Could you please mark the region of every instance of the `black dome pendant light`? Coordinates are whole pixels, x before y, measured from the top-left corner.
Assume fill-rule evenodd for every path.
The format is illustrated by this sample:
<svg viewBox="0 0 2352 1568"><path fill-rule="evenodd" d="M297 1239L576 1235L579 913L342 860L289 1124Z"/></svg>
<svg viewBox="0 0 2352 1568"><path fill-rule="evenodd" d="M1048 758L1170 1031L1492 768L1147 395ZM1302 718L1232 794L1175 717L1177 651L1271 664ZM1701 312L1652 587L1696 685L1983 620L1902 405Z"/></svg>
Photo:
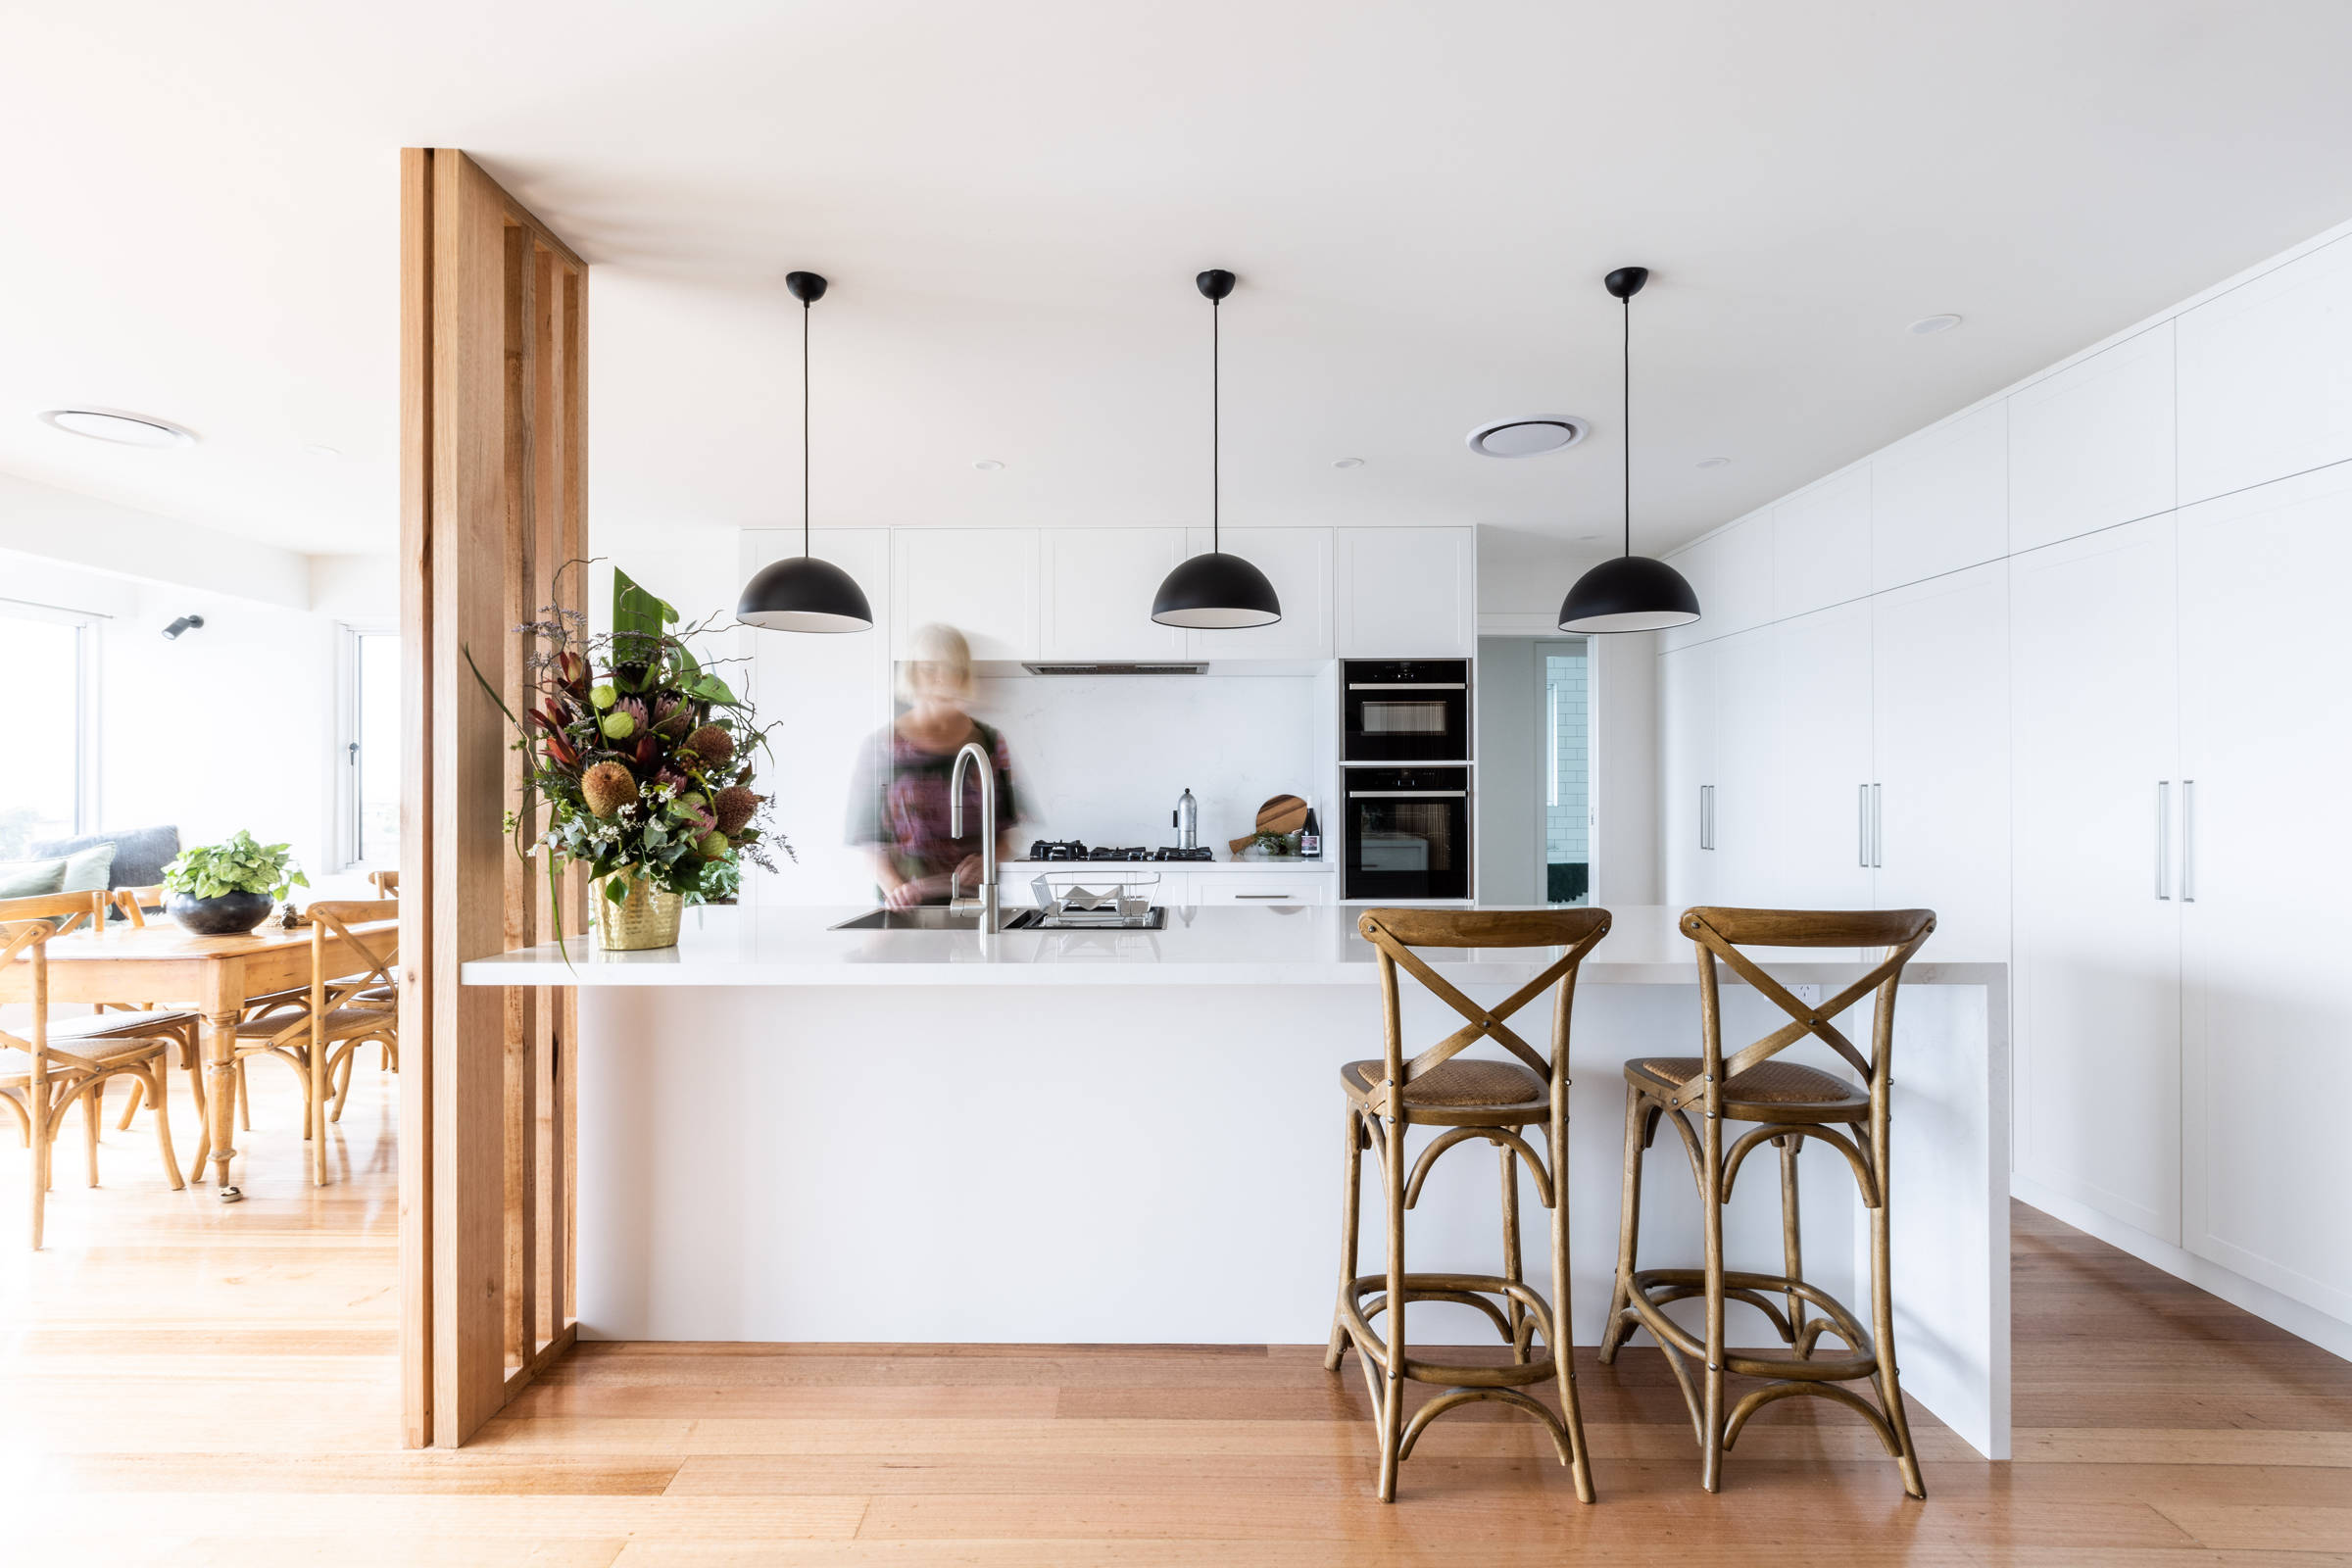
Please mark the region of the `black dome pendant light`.
<svg viewBox="0 0 2352 1568"><path fill-rule="evenodd" d="M1605 288L1624 305L1623 404L1622 427L1625 458L1625 555L1589 569L1570 589L1559 611L1558 627L1564 632L1604 633L1655 630L1687 624L1701 617L1695 591L1676 569L1662 561L1636 556L1631 552L1630 300L1647 281L1648 269L1629 266L1606 275Z"/></svg>
<svg viewBox="0 0 2352 1568"><path fill-rule="evenodd" d="M797 270L786 275L786 288L804 305L804 554L782 560L761 568L745 587L736 611L738 620L764 629L805 632L852 632L871 629L873 617L866 596L847 570L810 555L808 465L809 449L808 308L827 291L827 278L809 271Z"/></svg>
<svg viewBox="0 0 2352 1568"><path fill-rule="evenodd" d="M1265 574L1242 557L1221 553L1221 379L1220 306L1236 284L1234 272L1215 269L1198 273L1196 287L1212 304L1212 552L1184 560L1159 585L1151 619L1164 625L1202 629L1235 629L1267 626L1281 619L1279 598Z"/></svg>

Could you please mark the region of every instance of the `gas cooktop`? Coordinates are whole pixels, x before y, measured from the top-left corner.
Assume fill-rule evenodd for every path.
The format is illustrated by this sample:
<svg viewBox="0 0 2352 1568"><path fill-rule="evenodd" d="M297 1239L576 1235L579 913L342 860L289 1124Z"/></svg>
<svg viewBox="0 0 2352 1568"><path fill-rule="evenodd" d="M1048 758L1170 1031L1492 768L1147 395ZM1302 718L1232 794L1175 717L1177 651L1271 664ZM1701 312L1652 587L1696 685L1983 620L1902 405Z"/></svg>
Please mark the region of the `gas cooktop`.
<svg viewBox="0 0 2352 1568"><path fill-rule="evenodd" d="M1040 841L1032 842L1027 858L1034 861L1213 861L1213 852L1204 846L1188 850L1171 847L1149 849L1141 846L1121 847L1100 846L1090 848L1081 841Z"/></svg>

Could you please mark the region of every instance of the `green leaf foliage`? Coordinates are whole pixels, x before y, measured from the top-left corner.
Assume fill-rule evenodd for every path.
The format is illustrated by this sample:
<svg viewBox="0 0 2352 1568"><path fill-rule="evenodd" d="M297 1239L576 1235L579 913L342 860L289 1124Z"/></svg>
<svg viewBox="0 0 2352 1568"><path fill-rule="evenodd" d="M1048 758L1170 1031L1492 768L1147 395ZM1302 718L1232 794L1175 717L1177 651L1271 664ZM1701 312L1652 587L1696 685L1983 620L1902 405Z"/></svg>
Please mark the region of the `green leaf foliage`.
<svg viewBox="0 0 2352 1568"><path fill-rule="evenodd" d="M273 900L283 899L294 886L309 886L306 875L293 865L288 844L261 845L248 830L239 830L233 837L218 845L190 848L162 869L165 889L204 900L241 893L266 895Z"/></svg>

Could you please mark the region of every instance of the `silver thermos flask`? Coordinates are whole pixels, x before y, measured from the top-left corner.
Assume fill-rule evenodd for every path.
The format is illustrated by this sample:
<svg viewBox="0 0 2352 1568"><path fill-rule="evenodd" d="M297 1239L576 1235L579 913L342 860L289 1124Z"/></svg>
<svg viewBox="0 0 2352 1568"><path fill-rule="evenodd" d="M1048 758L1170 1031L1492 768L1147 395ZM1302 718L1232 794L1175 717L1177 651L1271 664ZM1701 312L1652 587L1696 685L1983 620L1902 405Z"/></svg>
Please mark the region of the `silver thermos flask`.
<svg viewBox="0 0 2352 1568"><path fill-rule="evenodd" d="M1172 824L1177 830L1177 848L1186 852L1198 848L1198 804L1188 787L1183 793L1172 814Z"/></svg>

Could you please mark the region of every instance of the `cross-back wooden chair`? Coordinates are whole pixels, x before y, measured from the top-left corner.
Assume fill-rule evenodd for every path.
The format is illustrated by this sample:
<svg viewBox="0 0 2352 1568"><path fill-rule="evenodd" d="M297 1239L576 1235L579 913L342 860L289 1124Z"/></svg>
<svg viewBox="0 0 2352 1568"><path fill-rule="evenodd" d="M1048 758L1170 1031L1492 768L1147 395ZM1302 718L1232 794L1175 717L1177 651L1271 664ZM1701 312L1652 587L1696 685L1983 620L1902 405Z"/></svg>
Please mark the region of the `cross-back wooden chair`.
<svg viewBox="0 0 2352 1568"><path fill-rule="evenodd" d="M326 1185L325 1130L331 1083L361 1044L369 1041L397 1040L397 1005L379 999L396 993L399 936L397 900L378 901L323 901L308 906L312 943L312 976L303 1006L293 1014L275 1013L245 1018L238 1024L237 1061L265 1054L286 1061L296 1072L304 1088L304 1137L311 1142L315 1185ZM349 956L331 958L330 944L341 943ZM365 932L353 928L387 921L394 923Z"/></svg>
<svg viewBox="0 0 2352 1568"><path fill-rule="evenodd" d="M1600 1359L1606 1364L1637 1328L1647 1329L1661 1347L1690 1408L1701 1450L1703 1488L1719 1491L1723 1455L1755 1411L1784 1397L1814 1395L1851 1408L1868 1421L1897 1464L1908 1494L1926 1494L1902 1401L1893 1342L1890 1293L1888 1123L1893 1014L1902 970L1936 927L1931 910L1829 911L1694 907L1684 912L1680 928L1697 944L1703 1056L1629 1060L1619 1265ZM1825 1143L1842 1155L1871 1218L1872 1326L1867 1329L1847 1306L1803 1279L1797 1155L1806 1139ZM1675 1127L1700 1194L1704 1263L1700 1269L1640 1269L1636 1263L1642 1158L1663 1120ZM1724 1258L1723 1211L1747 1154L1767 1142L1780 1152L1785 1275L1727 1269ZM1740 950L1754 947L1886 950L1863 976L1818 1004L1802 1002ZM1727 1054L1722 1032L1719 962L1787 1014L1787 1023ZM1787 1355L1731 1348L1726 1342L1726 1306L1736 1299L1759 1310L1791 1351ZM1807 1037L1821 1040L1860 1077L1858 1083L1776 1055ZM1868 1051L1856 1046L1834 1021L1866 998L1873 998ZM1704 1337L1691 1335L1665 1313L1667 1303L1691 1297L1705 1301ZM1726 1379L1731 1375L1769 1380L1725 1410ZM1842 1385L1865 1379L1873 1385L1877 1407ZM1845 1354L1823 1354L1818 1343L1827 1334L1844 1342ZM1726 1121L1755 1124L1725 1148ZM1700 1363L1695 1385L1686 1357Z"/></svg>
<svg viewBox="0 0 2352 1568"><path fill-rule="evenodd" d="M176 1015L149 1013L93 1014L79 1019L50 1019L47 943L56 937L102 919L107 901L104 893L59 895L0 901L0 964L26 964L30 970L30 1004L21 1025L0 1025L0 1100L14 1112L31 1154L29 1243L36 1250L43 1243L46 1194L53 1183L52 1149L66 1115L77 1101L82 1104L87 1138L89 1186L99 1184L98 1152L104 1084L118 1076L142 1084L155 1101L157 1136L167 1179L175 1191L184 1185L172 1144L162 1073L165 1054L176 1036L166 1024Z"/></svg>
<svg viewBox="0 0 2352 1568"><path fill-rule="evenodd" d="M368 873L368 880L376 891L379 899L397 898L399 890L399 872L395 869L382 869Z"/></svg>
<svg viewBox="0 0 2352 1568"><path fill-rule="evenodd" d="M1500 1401L1543 1422L1583 1501L1594 1498L1573 1372L1567 1302L1567 1065L1571 1004L1580 963L1611 927L1609 911L1590 908L1521 911L1376 908L1359 917L1358 930L1376 948L1386 1025L1384 1058L1349 1063L1341 1070L1347 1109L1346 1195L1338 1296L1325 1367L1337 1371L1349 1345L1357 1349L1371 1396L1380 1446L1379 1497L1393 1502L1399 1465L1430 1422L1449 1409L1476 1401ZM1405 1265L1404 1221L1436 1160L1449 1149L1479 1139L1500 1151L1503 1270L1496 1275L1412 1272ZM1417 1358L1408 1348L1405 1304L1415 1300L1459 1302L1485 1312L1512 1352L1510 1365L1457 1365ZM1469 999L1414 951L1423 948L1546 948L1565 951L1492 1010ZM1553 1298L1548 1301L1525 1283L1521 1250L1518 1163L1524 1161L1548 1213ZM1407 1059L1400 1007L1400 970L1463 1016L1463 1027ZM1362 1152L1369 1148L1379 1164L1386 1218L1386 1270L1357 1274ZM1548 1054L1522 1039L1507 1020L1546 991L1554 1001ZM1401 1410L1406 1380L1444 1386L1406 1421ZM1403 1136L1412 1125L1441 1129L1408 1168ZM1558 1415L1520 1390L1554 1381L1562 1406ZM1481 1042L1501 1047L1513 1060L1462 1054ZM1521 1129L1544 1127L1539 1150ZM1371 1320L1386 1314L1385 1338Z"/></svg>
<svg viewBox="0 0 2352 1568"><path fill-rule="evenodd" d="M199 1145L194 1163L199 1172L209 1150L209 1124L204 1065L202 1059L198 1014L173 1010L179 1026L180 1062L192 1091L200 1132ZM147 908L162 906L167 892L160 884L141 887L121 887L102 895L124 926L132 930L145 929ZM125 1106L118 1122L118 1130L127 1130L146 1100L145 1087L133 1078ZM146 1012L152 1016L141 1021L153 1024L154 1016L164 1011L151 1003L102 1004L100 1010L115 1008Z"/></svg>

